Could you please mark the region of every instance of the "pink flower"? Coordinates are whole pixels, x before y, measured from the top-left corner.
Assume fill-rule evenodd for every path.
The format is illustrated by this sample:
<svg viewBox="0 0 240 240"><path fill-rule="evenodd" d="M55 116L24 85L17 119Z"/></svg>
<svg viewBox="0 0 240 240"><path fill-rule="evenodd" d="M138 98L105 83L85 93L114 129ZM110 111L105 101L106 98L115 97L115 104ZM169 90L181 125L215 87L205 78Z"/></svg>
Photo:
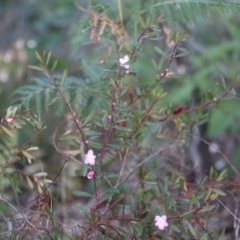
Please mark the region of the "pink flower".
<svg viewBox="0 0 240 240"><path fill-rule="evenodd" d="M108 115L107 117L109 121L110 120L112 119L112 115Z"/></svg>
<svg viewBox="0 0 240 240"><path fill-rule="evenodd" d="M86 139L85 144L89 144L89 141L87 140Z"/></svg>
<svg viewBox="0 0 240 240"><path fill-rule="evenodd" d="M130 70L128 69L126 69L125 72L126 75L129 75L130 74Z"/></svg>
<svg viewBox="0 0 240 240"><path fill-rule="evenodd" d="M124 58L120 58L119 61L120 62L120 66L126 68L124 69L129 69L130 65L126 65L125 62L126 64L129 60L129 59L128 55L125 55Z"/></svg>
<svg viewBox="0 0 240 240"><path fill-rule="evenodd" d="M88 179L92 179L94 175L94 171L90 171L89 173L88 171L87 177Z"/></svg>
<svg viewBox="0 0 240 240"><path fill-rule="evenodd" d="M93 150L89 149L91 150L88 150L88 152L85 156L85 164L95 165L93 164L95 164L95 160L96 156L93 154Z"/></svg>
<svg viewBox="0 0 240 240"><path fill-rule="evenodd" d="M6 121L7 123L11 123L13 120L13 118L7 118Z"/></svg>
<svg viewBox="0 0 240 240"><path fill-rule="evenodd" d="M157 226L160 230L164 230L164 228L168 226L167 220L167 216L166 215L160 216L156 215L158 216L155 216L154 223L155 221L155 226Z"/></svg>

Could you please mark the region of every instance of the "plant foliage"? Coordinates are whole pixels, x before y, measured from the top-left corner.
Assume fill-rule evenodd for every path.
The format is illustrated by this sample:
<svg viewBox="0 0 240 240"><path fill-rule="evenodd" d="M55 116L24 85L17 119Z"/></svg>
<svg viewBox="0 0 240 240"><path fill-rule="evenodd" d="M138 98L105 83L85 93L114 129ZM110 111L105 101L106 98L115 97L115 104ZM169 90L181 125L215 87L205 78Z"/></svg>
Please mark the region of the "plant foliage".
<svg viewBox="0 0 240 240"><path fill-rule="evenodd" d="M210 152L219 154L232 172L238 176L239 170L222 151L207 139L206 131L200 132L208 124L208 136L219 135L239 118L239 113L234 112L239 103L237 88L240 76L238 71L226 75L226 71L218 72L220 62L225 68L232 67L227 65L234 54L235 44L224 44L217 46L210 46L199 54L191 51L191 43L199 49L204 49L191 39L192 21L197 26L204 24L201 19L213 19L215 14L226 13L232 16L240 7L238 1L184 0L168 0L158 1L148 0L111 3L90 0L85 3L76 3L76 11L80 11L83 15L79 24L73 25L71 30L73 49L84 54L78 56L77 73L68 69L62 70L58 68L59 63L50 52L34 52L40 65L30 65L29 68L37 72L38 76L32 79L31 83L17 88L13 95L16 108L10 107L0 126L3 137L0 142L0 170L6 182L7 176L17 202L16 207L4 198L0 198L11 210L19 213L18 221L7 213L8 217L2 216L6 224L4 236L9 237L41 236L53 239L180 239L220 239L225 233L225 226L216 225L217 202L227 209L220 199L226 199L227 169L220 169L210 162ZM32 151L39 151L38 147L30 145L45 127L40 118L45 115L54 115L58 117L53 124L46 118L47 125L54 125L51 135L51 142L56 154L58 172L52 181L46 178L47 174L42 168L40 172L31 173L13 169L13 163L24 160L29 164L39 156ZM19 177L26 179L29 188L38 190L38 196L22 207L19 201ZM74 195L80 201L71 206L79 215L77 224L73 226L65 224L69 218L66 203L68 195ZM18 145L17 140L24 124L30 124L35 131L35 136ZM54 214L55 185L61 186L61 217ZM81 186L71 188L69 177L74 171L79 183L81 176ZM224 119L224 113L232 117L218 123L219 119ZM15 227L9 227L8 222L13 222ZM28 204L33 211L26 211ZM235 221L235 237L238 228ZM10 142L6 136L14 137Z"/></svg>

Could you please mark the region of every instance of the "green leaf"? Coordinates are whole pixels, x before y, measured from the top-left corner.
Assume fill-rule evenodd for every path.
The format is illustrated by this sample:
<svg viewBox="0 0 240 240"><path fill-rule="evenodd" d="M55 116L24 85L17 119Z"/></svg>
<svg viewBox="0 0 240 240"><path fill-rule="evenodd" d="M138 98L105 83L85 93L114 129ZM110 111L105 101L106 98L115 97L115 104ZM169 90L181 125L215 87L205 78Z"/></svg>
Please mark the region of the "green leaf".
<svg viewBox="0 0 240 240"><path fill-rule="evenodd" d="M28 152L23 150L21 151L22 153L26 158L31 160L32 158L33 160L33 156Z"/></svg>
<svg viewBox="0 0 240 240"><path fill-rule="evenodd" d="M212 101L213 100L213 96L212 92L208 92L207 95L208 95L208 99Z"/></svg>
<svg viewBox="0 0 240 240"><path fill-rule="evenodd" d="M183 57L189 54L187 53L181 53L174 56L175 57Z"/></svg>
<svg viewBox="0 0 240 240"><path fill-rule="evenodd" d="M81 191L73 191L73 195L85 197L93 197L93 195L89 193Z"/></svg>
<svg viewBox="0 0 240 240"><path fill-rule="evenodd" d="M220 220L217 218L212 217L207 220L210 222L216 222Z"/></svg>
<svg viewBox="0 0 240 240"><path fill-rule="evenodd" d="M176 217L179 217L179 214L176 212L170 209L168 209L167 212L168 215Z"/></svg>
<svg viewBox="0 0 240 240"><path fill-rule="evenodd" d="M96 111L92 111L85 120L82 124L82 127L86 125L87 123L93 119L96 114Z"/></svg>
<svg viewBox="0 0 240 240"><path fill-rule="evenodd" d="M223 180L226 176L227 174L227 170L225 169L222 171L221 171L216 180L219 181Z"/></svg>
<svg viewBox="0 0 240 240"><path fill-rule="evenodd" d="M26 177L28 185L32 190L34 187L33 183L32 182L29 177Z"/></svg>
<svg viewBox="0 0 240 240"><path fill-rule="evenodd" d="M146 26L143 19L141 15L138 15L138 18L139 22L141 25L143 29L147 27Z"/></svg>
<svg viewBox="0 0 240 240"><path fill-rule="evenodd" d="M193 210L189 210L181 214L181 217L186 216L190 216L191 213L195 212L195 209L191 209Z"/></svg>
<svg viewBox="0 0 240 240"><path fill-rule="evenodd" d="M208 205L210 206L206 206L202 208L199 212L200 213L204 212L208 212L216 207L214 206L216 205Z"/></svg>
<svg viewBox="0 0 240 240"><path fill-rule="evenodd" d="M65 69L63 73L61 83L61 85L62 87L66 79L67 75L67 69Z"/></svg>
<svg viewBox="0 0 240 240"><path fill-rule="evenodd" d="M57 66L58 62L59 61L55 60L52 67L51 71L54 71Z"/></svg>
<svg viewBox="0 0 240 240"><path fill-rule="evenodd" d="M178 181L178 182L180 185L181 191L185 191L185 189L184 180L180 177Z"/></svg>
<svg viewBox="0 0 240 240"><path fill-rule="evenodd" d="M189 210L192 210L193 206L196 205L197 205L198 201L195 195L193 194L192 194L189 205Z"/></svg>
<svg viewBox="0 0 240 240"><path fill-rule="evenodd" d="M51 50L48 54L47 61L46 60L46 64L47 66L51 57Z"/></svg>
<svg viewBox="0 0 240 240"><path fill-rule="evenodd" d="M102 133L97 131L91 130L86 130L85 132L84 130L84 135L87 136L101 136L102 134Z"/></svg>
<svg viewBox="0 0 240 240"><path fill-rule="evenodd" d="M151 181L144 181L144 183L151 185L157 185L159 183L155 181L153 181L149 182Z"/></svg>
<svg viewBox="0 0 240 240"><path fill-rule="evenodd" d="M205 200L207 201L211 195L212 193L212 189L210 188L208 188L207 191L203 192L207 194L206 195Z"/></svg>
<svg viewBox="0 0 240 240"><path fill-rule="evenodd" d="M81 176L86 177L88 169L88 165L87 164L83 164L82 169L81 170L77 169L79 170L75 170L75 174L78 176Z"/></svg>
<svg viewBox="0 0 240 240"><path fill-rule="evenodd" d="M111 188L104 190L109 193L119 193L120 192L119 189L115 188Z"/></svg>
<svg viewBox="0 0 240 240"><path fill-rule="evenodd" d="M196 235L196 233L193 227L188 221L189 220L184 220L184 222L187 226L191 234L195 237Z"/></svg>
<svg viewBox="0 0 240 240"><path fill-rule="evenodd" d="M119 178L119 174L111 173L109 174L105 174L105 177L108 178Z"/></svg>
<svg viewBox="0 0 240 240"><path fill-rule="evenodd" d="M178 47L178 51L179 50L184 53L189 53L188 50L184 48Z"/></svg>
<svg viewBox="0 0 240 240"><path fill-rule="evenodd" d="M39 147L35 147L37 146L33 147L35 146L28 148L27 147L26 151L34 151L39 150Z"/></svg>
<svg viewBox="0 0 240 240"><path fill-rule="evenodd" d="M82 7L79 3L75 2L75 7L82 11L87 12L87 10Z"/></svg>
<svg viewBox="0 0 240 240"><path fill-rule="evenodd" d="M151 210L150 215L151 213L150 217L154 217L156 215L157 211L159 208L159 206L157 202L154 207L154 204L151 208Z"/></svg>
<svg viewBox="0 0 240 240"><path fill-rule="evenodd" d="M200 239L201 240L208 240L209 238L209 233L205 233Z"/></svg>
<svg viewBox="0 0 240 240"><path fill-rule="evenodd" d="M159 47L155 46L154 45L154 50L161 55L164 56L166 55Z"/></svg>
<svg viewBox="0 0 240 240"><path fill-rule="evenodd" d="M172 37L172 39L174 42L175 44L178 40L178 33L176 32L175 31Z"/></svg>
<svg viewBox="0 0 240 240"><path fill-rule="evenodd" d="M224 196L226 196L226 192L225 194L222 190L218 189L212 188L213 189L211 190L219 195Z"/></svg>
<svg viewBox="0 0 240 240"><path fill-rule="evenodd" d="M212 180L213 177L214 171L212 166L210 169L210 171L209 175Z"/></svg>
<svg viewBox="0 0 240 240"><path fill-rule="evenodd" d="M52 99L50 103L48 103L49 106L56 102L59 98L60 97L56 97Z"/></svg>
<svg viewBox="0 0 240 240"><path fill-rule="evenodd" d="M132 132L132 130L128 128L124 127L121 127L117 125L116 126L115 124L114 129L125 132Z"/></svg>
<svg viewBox="0 0 240 240"><path fill-rule="evenodd" d="M208 177L206 175L205 177L201 179L200 183L197 185L201 187L207 179Z"/></svg>
<svg viewBox="0 0 240 240"><path fill-rule="evenodd" d="M88 165L86 164L84 164L81 170L82 170L82 176L86 176L87 174L88 169Z"/></svg>
<svg viewBox="0 0 240 240"><path fill-rule="evenodd" d="M42 64L43 62L43 60L39 53L36 51L35 52L36 57Z"/></svg>
<svg viewBox="0 0 240 240"><path fill-rule="evenodd" d="M15 136L14 135L13 132L6 128L2 126L1 127L5 133L11 137Z"/></svg>
<svg viewBox="0 0 240 240"><path fill-rule="evenodd" d="M121 149L119 145L117 144L107 144L107 148L110 149L115 149L120 150Z"/></svg>
<svg viewBox="0 0 240 240"><path fill-rule="evenodd" d="M103 195L99 201L99 204L105 201L110 199L113 195L113 193L108 193L104 195L104 197Z"/></svg>
<svg viewBox="0 0 240 240"><path fill-rule="evenodd" d="M186 41L187 37L187 34L183 32L182 31L179 35L179 41Z"/></svg>
<svg viewBox="0 0 240 240"><path fill-rule="evenodd" d="M31 65L28 66L28 67L35 70L42 71L43 71L43 69L37 66Z"/></svg>
<svg viewBox="0 0 240 240"><path fill-rule="evenodd" d="M69 135L64 135L59 137L58 139L63 141L64 140L72 140L80 138L78 136L71 134L67 134Z"/></svg>
<svg viewBox="0 0 240 240"><path fill-rule="evenodd" d="M73 209L83 213L85 214L89 214L89 213L85 208L78 206L72 206Z"/></svg>
<svg viewBox="0 0 240 240"><path fill-rule="evenodd" d="M117 87L116 83L114 79L110 78L110 81L114 89L117 89Z"/></svg>
<svg viewBox="0 0 240 240"><path fill-rule="evenodd" d="M132 232L135 232L139 235L141 235L142 231L142 229L140 225L138 224L133 223L135 222L130 222L130 227L132 228Z"/></svg>

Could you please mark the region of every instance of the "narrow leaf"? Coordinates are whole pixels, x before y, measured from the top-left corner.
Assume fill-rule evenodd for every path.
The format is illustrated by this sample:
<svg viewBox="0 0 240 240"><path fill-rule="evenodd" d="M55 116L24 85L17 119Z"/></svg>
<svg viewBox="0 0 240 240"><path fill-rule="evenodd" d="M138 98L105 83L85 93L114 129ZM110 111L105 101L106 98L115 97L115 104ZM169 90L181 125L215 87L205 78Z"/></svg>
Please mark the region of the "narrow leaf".
<svg viewBox="0 0 240 240"><path fill-rule="evenodd" d="M9 135L11 137L15 136L14 135L10 130L2 126L1 127L5 133Z"/></svg>
<svg viewBox="0 0 240 240"><path fill-rule="evenodd" d="M27 182L30 188L33 189L33 187L34 187L32 182L29 177L25 177L27 178Z"/></svg>
<svg viewBox="0 0 240 240"><path fill-rule="evenodd" d="M81 191L73 191L73 194L77 196L88 197L93 197L93 195L89 193Z"/></svg>
<svg viewBox="0 0 240 240"><path fill-rule="evenodd" d="M196 234L194 229L192 225L186 220L184 222L186 223L189 230L191 234L195 237Z"/></svg>
<svg viewBox="0 0 240 240"><path fill-rule="evenodd" d="M61 85L62 87L66 79L67 75L67 69L65 69L63 73L61 83Z"/></svg>
<svg viewBox="0 0 240 240"><path fill-rule="evenodd" d="M42 188L38 183L37 188L39 193L41 194L43 192Z"/></svg>
<svg viewBox="0 0 240 240"><path fill-rule="evenodd" d="M161 55L164 56L166 55L159 47L155 46L154 45L154 50Z"/></svg>
<svg viewBox="0 0 240 240"><path fill-rule="evenodd" d="M35 173L34 176L39 177L43 177L47 176L47 173L45 172L38 172L40 173Z"/></svg>
<svg viewBox="0 0 240 240"><path fill-rule="evenodd" d="M107 191L105 192L114 193L119 193L119 189L115 188L110 188L104 191Z"/></svg>
<svg viewBox="0 0 240 240"><path fill-rule="evenodd" d="M78 206L73 206L72 208L76 210L85 214L89 214L89 213L85 208Z"/></svg>
<svg viewBox="0 0 240 240"><path fill-rule="evenodd" d="M24 156L28 159L33 159L33 156L28 152L23 150L21 151Z"/></svg>
<svg viewBox="0 0 240 240"><path fill-rule="evenodd" d="M31 147L25 150L28 151L32 151L39 150L39 148L35 146L36 147Z"/></svg>
<svg viewBox="0 0 240 240"><path fill-rule="evenodd" d="M35 52L36 58L42 63L43 63L43 59L42 58L36 50Z"/></svg>
<svg viewBox="0 0 240 240"><path fill-rule="evenodd" d="M83 177L84 175L84 178L87 174L88 169L88 165L86 164L84 164L81 170L82 174Z"/></svg>
<svg viewBox="0 0 240 240"><path fill-rule="evenodd" d="M82 7L79 3L75 2L75 7L82 11L87 12L87 10Z"/></svg>
<svg viewBox="0 0 240 240"><path fill-rule="evenodd" d="M51 71L54 71L57 66L58 62L59 61L55 60L52 67Z"/></svg>
<svg viewBox="0 0 240 240"><path fill-rule="evenodd" d="M6 113L5 119L9 118L12 114L13 110L12 112L12 107L9 107L7 110L7 115Z"/></svg>
<svg viewBox="0 0 240 240"><path fill-rule="evenodd" d="M35 70L42 71L43 71L43 69L39 67L33 65L29 65L28 67Z"/></svg>
<svg viewBox="0 0 240 240"><path fill-rule="evenodd" d="M51 50L48 54L47 60L46 62L47 66L51 57Z"/></svg>
<svg viewBox="0 0 240 240"><path fill-rule="evenodd" d="M218 189L214 189L214 188L211 190L219 195L224 196L226 196L226 192L225 194L222 190Z"/></svg>

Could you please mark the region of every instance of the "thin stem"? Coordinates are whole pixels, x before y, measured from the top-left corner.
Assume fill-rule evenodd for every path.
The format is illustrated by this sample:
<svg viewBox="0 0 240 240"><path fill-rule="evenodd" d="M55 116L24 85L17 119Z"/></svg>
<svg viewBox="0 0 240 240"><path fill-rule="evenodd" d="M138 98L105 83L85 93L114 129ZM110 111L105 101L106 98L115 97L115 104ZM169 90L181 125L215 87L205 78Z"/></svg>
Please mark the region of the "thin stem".
<svg viewBox="0 0 240 240"><path fill-rule="evenodd" d="M129 151L129 147L126 147L126 148L123 159L121 169L119 175L118 180L114 187L115 188L116 188L120 185L120 181L122 177L126 161L128 152ZM111 196L108 201L107 205L106 206L106 210L107 210L109 206L112 199L112 196Z"/></svg>
<svg viewBox="0 0 240 240"><path fill-rule="evenodd" d="M62 99L62 100L66 106L69 112L72 117L72 119L74 122L80 134L82 140L87 150L88 150L88 146L85 141L84 135L80 126L78 123L74 113L72 109L66 99L62 91L59 87L57 83L49 70L44 62L42 62L44 68L47 76L48 76L52 83L55 87L59 93Z"/></svg>
<svg viewBox="0 0 240 240"><path fill-rule="evenodd" d="M123 16L122 7L121 0L118 0L118 4L119 16L121 27L123 30Z"/></svg>

